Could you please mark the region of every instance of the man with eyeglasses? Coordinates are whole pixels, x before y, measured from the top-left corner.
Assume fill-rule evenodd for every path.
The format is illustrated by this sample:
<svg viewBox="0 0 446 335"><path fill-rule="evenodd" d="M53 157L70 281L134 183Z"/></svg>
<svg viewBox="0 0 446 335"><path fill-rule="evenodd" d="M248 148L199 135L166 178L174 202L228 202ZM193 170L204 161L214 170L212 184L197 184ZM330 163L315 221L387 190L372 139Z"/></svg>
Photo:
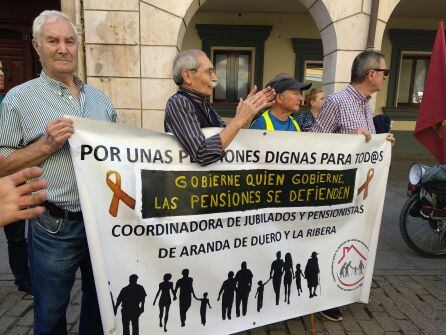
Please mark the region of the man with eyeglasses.
<svg viewBox="0 0 446 335"><path fill-rule="evenodd" d="M364 135L367 141L370 140L372 134L376 133L373 121L373 113L368 103L372 94L379 91L389 73L385 61L384 54L374 51L364 51L357 55L353 63L351 71L351 82L344 90L330 95L326 97L318 118L311 130L312 132L355 134L359 134ZM395 142L394 136L391 134L386 138L393 143Z"/></svg>
<svg viewBox="0 0 446 335"><path fill-rule="evenodd" d="M165 131L173 134L186 152L200 165L205 166L217 161L223 156L224 152L241 128L250 123L257 112L272 105L275 94L274 90L269 87L256 93L255 86L246 100L240 99L235 116L226 126L225 123L210 105L209 100L217 83L217 77L212 63L203 51L196 49L181 51L174 60L173 69L173 80L180 88L167 102L164 121ZM218 127L223 128L221 132L206 139L201 129L208 127Z"/></svg>
<svg viewBox="0 0 446 335"><path fill-rule="evenodd" d="M311 129L312 132L332 133L355 134L365 135L366 141L371 140L371 135L376 133L373 120L373 113L368 103L373 93L378 92L381 88L385 79L388 75L389 71L386 67L384 54L374 51L364 51L357 55L353 62L351 72L351 83L342 91L327 96L316 121ZM343 320L341 311L337 308L334 308L320 312L324 317L332 321L339 321ZM387 138L393 145L395 141L393 134L389 134Z"/></svg>

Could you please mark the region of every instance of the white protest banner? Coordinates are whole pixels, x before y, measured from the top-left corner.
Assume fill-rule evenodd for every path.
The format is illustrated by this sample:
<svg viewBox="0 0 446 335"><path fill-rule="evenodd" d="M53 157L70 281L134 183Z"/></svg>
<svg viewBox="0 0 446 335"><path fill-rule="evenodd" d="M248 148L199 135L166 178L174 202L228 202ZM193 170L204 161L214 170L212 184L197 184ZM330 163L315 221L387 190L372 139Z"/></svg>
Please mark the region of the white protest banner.
<svg viewBox="0 0 446 335"><path fill-rule="evenodd" d="M73 117L75 130L70 143L86 228L105 334L125 334L125 330L136 326L141 334L227 334L355 302L368 302L391 154L390 144L383 135L376 135L366 144L364 136L241 130L221 161L205 167L193 163L171 135L155 133L142 129ZM206 135L215 134L219 129L206 129Z"/></svg>

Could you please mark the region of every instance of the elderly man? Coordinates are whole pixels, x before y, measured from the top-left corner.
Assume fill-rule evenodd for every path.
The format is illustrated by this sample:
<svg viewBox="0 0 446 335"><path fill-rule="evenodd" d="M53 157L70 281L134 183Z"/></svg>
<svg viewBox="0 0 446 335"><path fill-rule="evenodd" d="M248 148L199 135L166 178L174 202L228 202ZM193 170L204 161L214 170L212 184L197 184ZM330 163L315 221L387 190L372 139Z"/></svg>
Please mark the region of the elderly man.
<svg viewBox="0 0 446 335"><path fill-rule="evenodd" d="M0 153L7 157L0 165L0 170L9 169L18 169L39 164L44 170L43 176L48 180L47 194L48 200L45 204L45 211L39 218L29 220L29 233L28 240L31 276L34 296L34 334L67 334L66 321L66 312L77 269L81 270L83 295L82 299L79 334L103 334L102 328L79 197L67 140L74 132L72 121L62 117L66 114L114 122L116 118L116 112L109 100L102 92L82 83L74 74L77 68L78 38L75 27L62 12L55 11L44 11L33 22L33 45L39 56L43 69L39 78L29 81L10 90L3 101L0 117Z"/></svg>
<svg viewBox="0 0 446 335"><path fill-rule="evenodd" d="M374 51L364 51L357 55L352 65L351 74L351 83L342 91L327 96L318 117L311 130L314 132L356 134L364 135L367 141L371 139L371 135L376 133L373 121L373 117L371 109L368 103L373 93L378 92L381 88L385 79L389 74L383 53ZM324 317L333 321L339 321L343 320L341 312L338 308L334 308L320 312ZM393 135L389 134L387 139L394 145L395 139Z"/></svg>
<svg viewBox="0 0 446 335"><path fill-rule="evenodd" d="M301 91L311 88L311 83L303 83L299 82L292 77L287 75L278 75L267 84L274 89L276 93L275 102L271 109L266 111L252 123L251 128L254 129L275 130L282 131L301 131L300 127L296 119L291 114L299 111L303 98Z"/></svg>
<svg viewBox="0 0 446 335"><path fill-rule="evenodd" d="M257 112L272 105L275 93L269 87L255 94L255 87L246 100L241 99L237 107L235 116L226 127L224 122L209 104L209 97L213 94L213 89L217 84L217 77L212 63L203 51L194 49L180 52L174 60L173 69L173 80L180 87L176 94L169 98L166 107L164 124L166 132L171 132L177 139L185 151L199 164L203 166L210 164L220 159L231 142L242 127L250 122ZM206 139L201 129L208 127L225 127L221 132Z"/></svg>

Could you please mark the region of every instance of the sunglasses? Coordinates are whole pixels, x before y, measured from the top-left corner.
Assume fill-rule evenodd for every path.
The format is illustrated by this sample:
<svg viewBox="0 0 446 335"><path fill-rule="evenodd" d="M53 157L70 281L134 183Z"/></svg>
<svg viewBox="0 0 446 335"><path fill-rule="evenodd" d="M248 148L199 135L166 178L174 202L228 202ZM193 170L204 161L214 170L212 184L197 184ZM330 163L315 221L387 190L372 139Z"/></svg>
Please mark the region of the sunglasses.
<svg viewBox="0 0 446 335"><path fill-rule="evenodd" d="M7 70L7 68L5 67L0 67L0 71L2 71L6 76Z"/></svg>
<svg viewBox="0 0 446 335"><path fill-rule="evenodd" d="M389 69L370 69L373 70L377 72L383 72L386 77L389 75L390 71Z"/></svg>

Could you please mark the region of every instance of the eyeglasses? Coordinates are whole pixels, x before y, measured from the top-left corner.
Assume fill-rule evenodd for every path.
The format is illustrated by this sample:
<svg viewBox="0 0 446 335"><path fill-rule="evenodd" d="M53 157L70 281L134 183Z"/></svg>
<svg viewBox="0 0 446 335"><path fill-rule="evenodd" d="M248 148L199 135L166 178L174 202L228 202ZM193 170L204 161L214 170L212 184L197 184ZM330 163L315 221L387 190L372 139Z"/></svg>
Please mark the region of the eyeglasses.
<svg viewBox="0 0 446 335"><path fill-rule="evenodd" d="M7 73L7 68L5 67L0 67L0 71L2 71L5 76Z"/></svg>
<svg viewBox="0 0 446 335"><path fill-rule="evenodd" d="M385 77L389 76L390 70L388 69L380 69L374 68L376 69L370 69L375 71L378 72L383 72Z"/></svg>
<svg viewBox="0 0 446 335"><path fill-rule="evenodd" d="M216 69L212 67L210 67L210 68L202 70L200 71L206 73L210 76L213 74L216 74ZM189 71L193 71L198 72L201 70L197 69L189 69Z"/></svg>

